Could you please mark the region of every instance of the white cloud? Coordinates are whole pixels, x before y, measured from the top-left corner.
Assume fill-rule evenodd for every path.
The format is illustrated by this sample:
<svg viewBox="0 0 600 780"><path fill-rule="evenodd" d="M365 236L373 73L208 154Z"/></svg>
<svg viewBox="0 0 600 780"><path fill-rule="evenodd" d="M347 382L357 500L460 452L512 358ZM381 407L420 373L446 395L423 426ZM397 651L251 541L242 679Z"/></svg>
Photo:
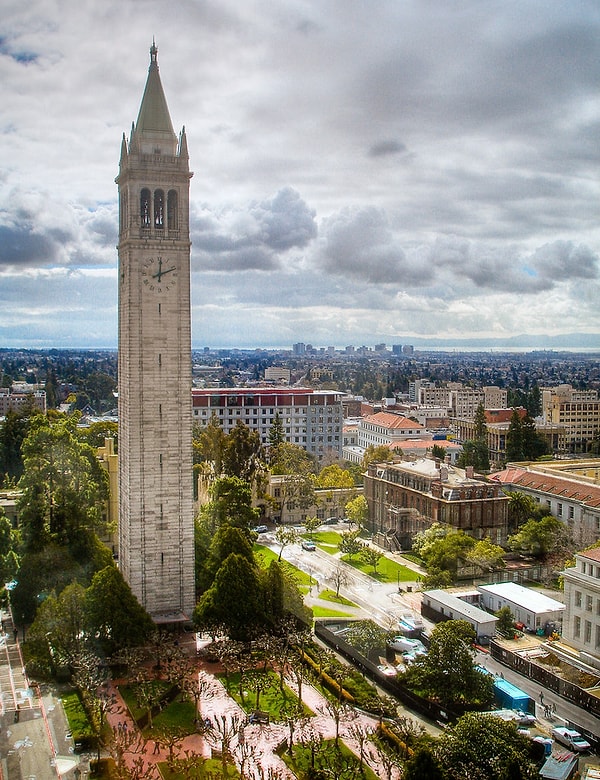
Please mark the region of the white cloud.
<svg viewBox="0 0 600 780"><path fill-rule="evenodd" d="M165 15L163 2L127 0L107 0L101 4L7 0L0 23L0 79L4 87L0 127L0 267L3 295L0 341L116 344L116 176L121 137L136 117L144 85L152 36L157 35L162 80L175 128L187 127L192 170L194 341L199 344L288 344L299 340L334 345L424 335L455 336L600 331L597 306L600 229L598 221L600 18L592 0L552 5L534 0L509 5L385 0L375 4L333 3L299 0L180 2Z"/></svg>

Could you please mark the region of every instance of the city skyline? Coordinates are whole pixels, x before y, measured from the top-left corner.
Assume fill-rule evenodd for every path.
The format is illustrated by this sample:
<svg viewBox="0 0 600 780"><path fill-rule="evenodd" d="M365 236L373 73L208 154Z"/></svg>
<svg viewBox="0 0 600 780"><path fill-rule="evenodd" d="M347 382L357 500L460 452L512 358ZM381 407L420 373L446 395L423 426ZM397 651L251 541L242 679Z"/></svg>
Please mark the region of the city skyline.
<svg viewBox="0 0 600 780"><path fill-rule="evenodd" d="M464 343L478 338L498 348L527 333L536 347L592 347L599 323L598 98L600 9L593 2L492 4L426 2L331 3L301 2L179 4L167 14L159 3L112 2L96 7L67 0L60 8L35 0L26 6L9 1L0 24L0 65L3 85L2 172L0 179L0 274L4 298L0 319L0 347L117 347L117 175L121 135L130 133L132 107L140 104L150 44L156 36L161 74L175 128L185 123L194 174L191 191L193 347L273 347L301 341L321 345Z"/></svg>

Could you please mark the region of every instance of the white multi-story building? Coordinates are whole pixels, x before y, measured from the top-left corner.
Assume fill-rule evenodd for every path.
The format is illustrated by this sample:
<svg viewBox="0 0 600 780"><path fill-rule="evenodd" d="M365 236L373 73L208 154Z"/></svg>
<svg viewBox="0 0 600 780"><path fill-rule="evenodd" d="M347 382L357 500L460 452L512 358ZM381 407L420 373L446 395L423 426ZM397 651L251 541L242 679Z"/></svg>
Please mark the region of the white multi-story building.
<svg viewBox="0 0 600 780"><path fill-rule="evenodd" d="M264 444L268 443L268 435L276 415L278 415L287 441L301 447L320 458L332 452L336 458L341 456L343 418L342 393L330 391L317 391L310 388L232 388L192 389L193 421L206 426L213 415L217 417L224 432L229 433L239 421L253 430L258 431Z"/></svg>
<svg viewBox="0 0 600 780"><path fill-rule="evenodd" d="M389 412L380 412L361 419L358 424L357 437L357 445L365 449L370 446L389 446L399 441L423 436L424 428L421 424L403 416Z"/></svg>
<svg viewBox="0 0 600 780"><path fill-rule="evenodd" d="M575 566L565 569L562 573L563 577L566 612L563 624L563 640L581 652L581 660L600 668L600 548L594 548L577 554Z"/></svg>

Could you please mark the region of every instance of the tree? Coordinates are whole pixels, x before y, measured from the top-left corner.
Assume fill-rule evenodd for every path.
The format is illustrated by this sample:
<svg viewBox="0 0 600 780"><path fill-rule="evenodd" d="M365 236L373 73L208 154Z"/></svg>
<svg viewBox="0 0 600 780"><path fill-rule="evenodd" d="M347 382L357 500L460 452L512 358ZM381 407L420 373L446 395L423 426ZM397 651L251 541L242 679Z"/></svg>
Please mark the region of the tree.
<svg viewBox="0 0 600 780"><path fill-rule="evenodd" d="M336 568L330 576L334 586L335 586L336 598L339 598L339 592L341 587L346 587L349 582L349 577L347 572L343 564L339 560Z"/></svg>
<svg viewBox="0 0 600 780"><path fill-rule="evenodd" d="M298 541L299 537L299 533L295 528L282 525L279 525L276 530L275 535L275 540L280 546L278 561L281 561L282 552L285 547Z"/></svg>
<svg viewBox="0 0 600 780"><path fill-rule="evenodd" d="M116 566L111 564L95 574L87 591L85 608L92 632L98 639L105 653L109 655L125 647L136 647L145 643L154 625L148 614L139 603Z"/></svg>
<svg viewBox="0 0 600 780"><path fill-rule="evenodd" d="M19 485L23 492L19 502L25 550L40 550L49 541L55 541L60 544L70 544L85 531L96 531L100 529L104 503L108 495L108 475L98 461L94 449L78 440L76 433L78 414L62 417L51 424L48 418L39 415L32 420L29 432L22 446L24 469Z"/></svg>
<svg viewBox="0 0 600 780"><path fill-rule="evenodd" d="M226 475L238 477L253 485L260 478L264 471L263 450L260 435L257 430L252 430L242 422L238 421L235 426L226 437L222 457L222 469Z"/></svg>
<svg viewBox="0 0 600 780"><path fill-rule="evenodd" d="M476 543L474 539L461 530L457 531L451 530L445 536L435 539L425 547L421 549L421 555L428 569L436 569L448 571L453 579L455 579L461 563L467 560Z"/></svg>
<svg viewBox="0 0 600 780"><path fill-rule="evenodd" d="M0 485L8 481L14 483L19 480L23 472L22 444L28 433L31 414L23 411L19 412L9 409L0 428Z"/></svg>
<svg viewBox="0 0 600 780"><path fill-rule="evenodd" d="M476 566L485 571L491 571L503 567L505 560L505 553L502 547L493 544L488 536L483 539L478 540L472 548L467 552L466 559L467 562Z"/></svg>
<svg viewBox="0 0 600 780"><path fill-rule="evenodd" d="M525 554L540 558L545 558L551 553L568 553L573 545L568 535L568 530L560 520L550 515L538 520L532 518L522 525L519 531L508 538L507 542L510 549Z"/></svg>
<svg viewBox="0 0 600 780"><path fill-rule="evenodd" d="M514 622L514 616L509 606L504 606L495 613L498 619L496 627L497 630L501 635L512 638L514 634L515 625Z"/></svg>
<svg viewBox="0 0 600 780"><path fill-rule="evenodd" d="M218 416L213 414L204 429L195 423L193 427L192 439L193 445L193 460L194 464L205 462L211 464L215 475L221 475L222 469L222 461L226 438L226 435L221 427Z"/></svg>
<svg viewBox="0 0 600 780"><path fill-rule="evenodd" d="M115 443L115 453L118 449L118 423L110 420L101 420L93 423L86 428L78 429L77 434L79 439L95 449L104 445L107 438L112 438Z"/></svg>
<svg viewBox="0 0 600 780"><path fill-rule="evenodd" d="M343 489L350 489L354 487L354 481L349 471L340 467L339 464L332 464L323 468L318 475L316 481L316 486L320 488Z"/></svg>
<svg viewBox="0 0 600 780"><path fill-rule="evenodd" d="M443 706L451 707L456 705L477 702L484 706L489 705L493 699L493 683L492 678L476 670L473 663L475 654L473 643L476 638L474 629L468 622L461 620L449 620L435 626L431 636L430 645L426 655L419 656L403 674L409 686L420 687L432 697L438 699Z"/></svg>
<svg viewBox="0 0 600 780"><path fill-rule="evenodd" d="M362 463L363 470L367 470L370 463L376 463L393 462L395 455L402 456L402 451L397 449L395 453L386 445L369 445L366 449L363 456Z"/></svg>
<svg viewBox="0 0 600 780"><path fill-rule="evenodd" d="M318 517L314 516L306 516L303 524L306 533L313 539L314 532L321 526L321 521Z"/></svg>
<svg viewBox="0 0 600 780"><path fill-rule="evenodd" d="M360 551L360 557L366 565L369 565L373 567L374 574L377 570L377 567L380 560L383 556L383 552L375 548L368 545L363 545Z"/></svg>
<svg viewBox="0 0 600 780"><path fill-rule="evenodd" d="M4 510L0 506L0 583L6 583L14 579L18 571L20 560L18 553L20 545L20 536L17 530L13 529L10 521L6 516Z"/></svg>
<svg viewBox="0 0 600 780"><path fill-rule="evenodd" d="M506 780L512 767L516 765L521 767L521 778L537 778L537 769L530 759L530 740L519 733L515 724L483 713L466 713L440 735L436 748L436 756L441 765L445 767L446 776L451 780Z"/></svg>
<svg viewBox="0 0 600 780"><path fill-rule="evenodd" d="M517 528L523 524L527 519L538 517L538 505L532 497L520 491L506 491L506 494L509 499L508 510L508 514L511 527Z"/></svg>
<svg viewBox="0 0 600 780"><path fill-rule="evenodd" d="M238 477L229 476L216 479L210 490L211 500L200 509L200 523L205 526L205 534L210 539L219 527L226 524L249 531L256 523L259 517L259 511L252 506L252 492L248 482Z"/></svg>
<svg viewBox="0 0 600 780"><path fill-rule="evenodd" d="M270 450L276 450L277 447L286 441L284 428L278 411L276 413L268 433L268 443Z"/></svg>
<svg viewBox="0 0 600 780"><path fill-rule="evenodd" d="M403 780L444 780L446 776L442 769L431 748L423 746L418 748L405 764L403 775Z"/></svg>
<svg viewBox="0 0 600 780"><path fill-rule="evenodd" d="M361 551L363 547L363 543L359 540L360 529L355 531L349 531L342 533L338 548L341 553L348 556L351 559Z"/></svg>
<svg viewBox="0 0 600 780"><path fill-rule="evenodd" d="M345 510L346 517L348 518L349 526L356 525L360 528L365 525L368 519L368 503L363 494L352 499L346 503Z"/></svg>
<svg viewBox="0 0 600 780"><path fill-rule="evenodd" d="M445 460L447 449L440 445L434 444L432 447L431 454L433 458L439 460L443 462Z"/></svg>
<svg viewBox="0 0 600 780"><path fill-rule="evenodd" d="M521 461L525 460L525 448L524 443L522 421L519 409L513 407L513 409L506 437L506 447L505 456L507 461Z"/></svg>
<svg viewBox="0 0 600 780"><path fill-rule="evenodd" d="M270 468L272 473L276 475L283 475L280 485L280 497L278 502L280 509L280 519L283 524L285 511L292 508L309 509L315 503L314 480L314 459L302 448L290 443L282 443L272 450L270 454Z"/></svg>
<svg viewBox="0 0 600 780"><path fill-rule="evenodd" d="M212 585L202 596L194 611L194 621L200 627L217 624L225 625L231 639L247 640L254 630L265 623L262 611L262 601L260 591L260 583L257 570L244 556L233 553L228 556L219 569Z"/></svg>
<svg viewBox="0 0 600 780"><path fill-rule="evenodd" d="M489 453L487 443L481 440L466 440L463 444L463 449L457 459L457 464L460 468L464 468L471 466L478 471L489 471L490 466L489 461Z"/></svg>
<svg viewBox="0 0 600 780"><path fill-rule="evenodd" d="M384 654L387 642L390 634L371 620L362 620L351 623L344 639L361 652L366 657L370 657L371 653Z"/></svg>

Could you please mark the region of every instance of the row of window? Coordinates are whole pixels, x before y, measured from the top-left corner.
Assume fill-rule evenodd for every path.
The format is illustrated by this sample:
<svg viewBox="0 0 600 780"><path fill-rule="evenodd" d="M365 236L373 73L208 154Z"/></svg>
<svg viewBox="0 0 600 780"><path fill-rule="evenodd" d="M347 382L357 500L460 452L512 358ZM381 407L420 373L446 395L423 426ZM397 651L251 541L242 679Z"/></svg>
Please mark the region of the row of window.
<svg viewBox="0 0 600 780"><path fill-rule="evenodd" d="M595 565L591 563L581 560L581 570L583 574L586 574L592 577L600 578L600 565Z"/></svg>
<svg viewBox="0 0 600 780"><path fill-rule="evenodd" d="M582 592L575 590L574 595L574 604L576 608L582 608L583 603ZM592 595L587 594L585 598L585 610L589 612L593 612L593 604L594 600ZM600 598L596 598L596 615L600 616Z"/></svg>
<svg viewBox="0 0 600 780"><path fill-rule="evenodd" d="M583 623L583 644L591 644L592 636L592 622L586 619ZM582 638L582 619L578 616L574 616L573 633L575 638ZM596 625L595 630L595 647L596 649L600 647L600 625Z"/></svg>

